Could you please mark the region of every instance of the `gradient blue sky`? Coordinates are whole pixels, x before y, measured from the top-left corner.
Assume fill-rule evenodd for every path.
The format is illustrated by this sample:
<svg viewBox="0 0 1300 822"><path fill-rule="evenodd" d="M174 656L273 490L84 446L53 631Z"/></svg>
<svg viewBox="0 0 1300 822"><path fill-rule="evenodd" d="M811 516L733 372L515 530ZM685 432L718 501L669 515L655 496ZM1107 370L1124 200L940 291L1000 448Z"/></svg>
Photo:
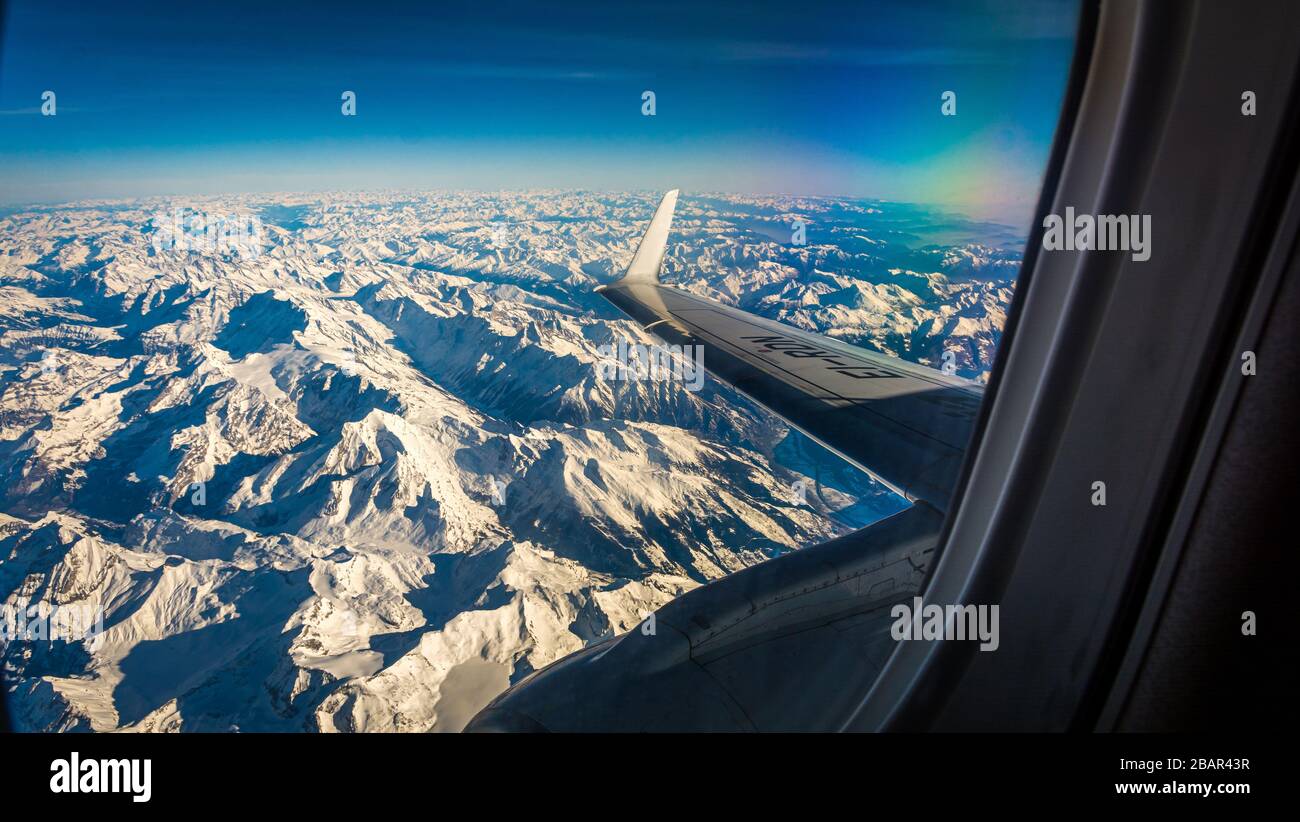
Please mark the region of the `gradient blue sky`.
<svg viewBox="0 0 1300 822"><path fill-rule="evenodd" d="M499 3L488 0L448 9L439 4L222 2L213 4L11 2L6 3L0 74L0 202L11 204L155 195L397 188L514 189L537 188L633 189L845 195L955 206L974 215L1027 222L1054 128L1073 44L1076 0L1009 2L702 3L698 2ZM958 116L940 116L940 94L949 88L958 94ZM58 94L58 116L40 116L41 93L48 88ZM358 116L340 115L342 90L356 91ZM657 93L657 116L641 116L641 93Z"/></svg>

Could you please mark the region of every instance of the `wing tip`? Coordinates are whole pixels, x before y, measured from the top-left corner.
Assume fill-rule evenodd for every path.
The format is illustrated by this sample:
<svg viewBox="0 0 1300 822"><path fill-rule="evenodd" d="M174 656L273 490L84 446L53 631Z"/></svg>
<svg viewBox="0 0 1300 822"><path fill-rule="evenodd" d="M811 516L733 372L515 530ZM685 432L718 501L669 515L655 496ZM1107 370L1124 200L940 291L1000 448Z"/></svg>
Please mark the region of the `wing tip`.
<svg viewBox="0 0 1300 822"><path fill-rule="evenodd" d="M607 286L614 286L630 282L658 283L660 270L666 249L667 239L680 189L671 189L663 195L641 240L631 262L621 278Z"/></svg>

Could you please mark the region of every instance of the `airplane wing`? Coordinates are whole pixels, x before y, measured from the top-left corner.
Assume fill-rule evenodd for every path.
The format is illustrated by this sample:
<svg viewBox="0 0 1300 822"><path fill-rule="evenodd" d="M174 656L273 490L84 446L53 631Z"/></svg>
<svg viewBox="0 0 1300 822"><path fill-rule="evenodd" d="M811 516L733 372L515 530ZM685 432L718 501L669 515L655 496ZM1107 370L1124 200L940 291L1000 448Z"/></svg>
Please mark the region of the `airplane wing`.
<svg viewBox="0 0 1300 822"><path fill-rule="evenodd" d="M673 345L702 346L704 368L912 501L921 500L943 512L955 483L982 396L981 386L940 372L788 326L661 283L659 277L678 191L664 196L624 277L597 289L605 298L658 337Z"/></svg>
<svg viewBox="0 0 1300 822"><path fill-rule="evenodd" d="M834 540L775 557L689 591L661 608L642 626L564 658L518 682L483 709L466 728L471 731L834 730L840 728L893 650L893 606L919 596L924 575L931 561L981 397L980 387L947 375L771 321L659 282L677 191L662 200L624 277L597 290L612 303L669 344L702 346L704 367L814 438L912 499L914 506Z"/></svg>

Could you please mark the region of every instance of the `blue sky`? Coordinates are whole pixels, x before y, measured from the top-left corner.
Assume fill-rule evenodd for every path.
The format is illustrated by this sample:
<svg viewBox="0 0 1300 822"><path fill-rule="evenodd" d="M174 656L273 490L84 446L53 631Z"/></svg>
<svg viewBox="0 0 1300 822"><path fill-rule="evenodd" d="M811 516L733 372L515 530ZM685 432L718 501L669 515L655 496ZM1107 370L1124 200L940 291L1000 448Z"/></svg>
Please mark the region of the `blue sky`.
<svg viewBox="0 0 1300 822"><path fill-rule="evenodd" d="M1073 43L1075 0L1023 2L899 2L703 4L699 2L497 3L487 0L448 10L439 4L325 3L116 4L10 1L7 5L0 65L0 203L238 192L403 188L514 189L537 188L636 189L865 196L956 206L974 215L1027 221L1053 132ZM57 92L58 116L40 116L41 93ZM340 115L342 91L357 93L357 117ZM957 92L957 117L939 114L944 90ZM656 92L657 116L641 116L642 91Z"/></svg>

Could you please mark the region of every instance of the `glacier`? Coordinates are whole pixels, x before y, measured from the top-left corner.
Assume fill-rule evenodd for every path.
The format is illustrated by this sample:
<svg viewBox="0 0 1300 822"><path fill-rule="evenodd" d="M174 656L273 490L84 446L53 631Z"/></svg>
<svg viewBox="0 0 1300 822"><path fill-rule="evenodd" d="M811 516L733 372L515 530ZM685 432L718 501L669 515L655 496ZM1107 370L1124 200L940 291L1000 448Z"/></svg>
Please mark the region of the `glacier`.
<svg viewBox="0 0 1300 822"><path fill-rule="evenodd" d="M0 602L8 608L79 606L103 614L102 634L90 639L3 637L5 694L17 729L48 731L456 731L504 687L557 658L632 627L679 593L755 563L845 533L901 509L906 503L728 387L708 378L698 391L676 380L610 380L600 352L657 342L592 292L627 265L658 197L653 192L379 192L105 200L5 210L0 220ZM923 206L838 198L712 194L683 197L665 261L664 280L770 318L933 367L950 350L961 375L986 381L1015 285L1024 233ZM259 253L156 240L161 216L177 212L259 217ZM803 223L806 243L791 242L794 221Z"/></svg>

